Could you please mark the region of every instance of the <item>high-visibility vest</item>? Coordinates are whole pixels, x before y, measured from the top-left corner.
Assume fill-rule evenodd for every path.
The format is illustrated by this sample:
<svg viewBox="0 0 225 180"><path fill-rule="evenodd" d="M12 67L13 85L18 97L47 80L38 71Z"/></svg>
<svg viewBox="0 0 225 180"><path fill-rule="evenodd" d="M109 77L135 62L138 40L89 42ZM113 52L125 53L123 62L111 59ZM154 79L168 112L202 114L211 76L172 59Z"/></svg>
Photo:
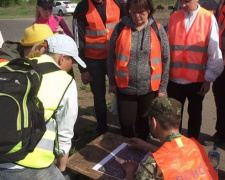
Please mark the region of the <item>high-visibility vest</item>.
<svg viewBox="0 0 225 180"><path fill-rule="evenodd" d="M185 180L189 179L204 180L218 180L218 176L216 172L212 166L207 156L205 149L193 138L190 139L183 136L171 140L171 142L166 142L154 153L151 154L155 160L157 165L163 174L163 178L167 180Z"/></svg>
<svg viewBox="0 0 225 180"><path fill-rule="evenodd" d="M44 74L43 77L40 88L38 92L38 98L42 101L44 108L44 113L45 119L49 121L46 126L46 131L44 135L40 141L35 148L33 152L28 154L24 159L16 162L15 163L26 167L33 168L45 168L51 165L54 161L55 157L53 153L54 143L56 136L56 130L53 119L51 118L55 111L58 107L65 92L72 80L72 76L68 75L66 71L60 70L49 73ZM53 62L52 58L47 58L48 56L43 57L42 55L41 57L35 58L33 58L38 60L38 64L48 62Z"/></svg>
<svg viewBox="0 0 225 180"><path fill-rule="evenodd" d="M219 13L218 20L219 31L219 35L221 36L225 29L225 5L223 5L223 6Z"/></svg>
<svg viewBox="0 0 225 180"><path fill-rule="evenodd" d="M129 82L129 74L127 66L129 62L130 57L131 43L131 31L132 31L130 27L125 26L121 32L118 38L117 38L115 50L116 57L115 66L115 79L118 87L121 88L125 88L128 86ZM161 80L162 70L161 49L160 42L155 32L151 26L150 29L151 37L149 41L151 49L151 51L149 55L150 67L151 71L150 84L151 88L153 91L157 91L159 87ZM160 24L156 23L158 28L159 30L159 25Z"/></svg>
<svg viewBox="0 0 225 180"><path fill-rule="evenodd" d="M221 46L225 44L225 36L222 34L224 34L225 26L225 6L224 4L219 13L218 19L219 33L219 39L220 43L219 44L221 49L225 49L225 47L223 47ZM223 62L225 66L225 57L223 53Z"/></svg>
<svg viewBox="0 0 225 180"><path fill-rule="evenodd" d="M207 51L209 34L211 25L211 20L212 12L205 9L201 7L188 33L186 33L184 12L181 10L176 12L170 17L169 24L169 31L168 35L170 46L171 61L170 64L170 79L184 78L186 80L192 82L204 82L205 78L204 78L208 56L207 55Z"/></svg>
<svg viewBox="0 0 225 180"><path fill-rule="evenodd" d="M91 1L92 0L88 0L89 9L86 15L86 18L89 25L86 27L85 32L85 56L89 58L96 59L103 59L107 58L107 54L109 43L110 38L113 30L116 25L119 21L120 17L120 10L113 0L106 0L106 24L105 26L101 18L98 12L95 7Z"/></svg>

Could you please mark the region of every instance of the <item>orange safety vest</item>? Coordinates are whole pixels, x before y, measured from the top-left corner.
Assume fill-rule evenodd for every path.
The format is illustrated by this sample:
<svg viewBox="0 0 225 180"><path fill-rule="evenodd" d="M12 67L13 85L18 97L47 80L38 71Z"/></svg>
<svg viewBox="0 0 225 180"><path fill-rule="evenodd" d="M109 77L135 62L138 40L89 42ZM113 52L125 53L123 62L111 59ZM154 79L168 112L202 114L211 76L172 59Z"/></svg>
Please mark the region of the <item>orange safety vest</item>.
<svg viewBox="0 0 225 180"><path fill-rule="evenodd" d="M170 17L169 24L169 31L168 35L170 46L171 61L170 66L170 78L172 79L183 78L189 81L194 82L204 82L205 78L204 78L208 56L207 55L208 40L211 24L211 16L213 13L201 7L188 33L186 32L185 23L184 12L181 10L176 12Z"/></svg>
<svg viewBox="0 0 225 180"><path fill-rule="evenodd" d="M106 0L106 25L104 25L100 16L98 12L91 1L92 0L88 0L89 9L86 15L86 18L89 25L87 27L86 25L85 34L85 56L89 58L96 59L103 59L107 58L107 52L111 35L114 28L119 21L120 17L120 10L113 0Z"/></svg>
<svg viewBox="0 0 225 180"><path fill-rule="evenodd" d="M218 175L212 166L207 156L205 149L193 138L190 139L186 137L182 136L177 138L176 138L170 142L166 142L154 153L152 153L157 165L163 173L163 178L167 180L195 180L218 180Z"/></svg>
<svg viewBox="0 0 225 180"><path fill-rule="evenodd" d="M219 13L218 21L219 31L219 35L221 36L225 29L225 5L223 5L223 6Z"/></svg>
<svg viewBox="0 0 225 180"><path fill-rule="evenodd" d="M218 19L219 33L219 37L220 47L221 49L225 49L225 47L222 47L223 43L224 45L225 37L223 35L225 28L225 6L224 4L219 13ZM225 58L223 53L223 62L225 66Z"/></svg>
<svg viewBox="0 0 225 180"><path fill-rule="evenodd" d="M132 31L130 27L125 26L121 32L118 38L117 38L115 50L116 55L115 68L115 79L118 87L121 88L125 88L128 86L129 80L129 74L127 66L129 62L131 45L131 31ZM150 27L150 31L151 35L150 42L151 51L149 55L151 72L150 83L151 88L153 91L157 91L159 87L161 80L162 69L161 50L160 42L155 32L152 27ZM158 28L159 30L159 23L156 23Z"/></svg>

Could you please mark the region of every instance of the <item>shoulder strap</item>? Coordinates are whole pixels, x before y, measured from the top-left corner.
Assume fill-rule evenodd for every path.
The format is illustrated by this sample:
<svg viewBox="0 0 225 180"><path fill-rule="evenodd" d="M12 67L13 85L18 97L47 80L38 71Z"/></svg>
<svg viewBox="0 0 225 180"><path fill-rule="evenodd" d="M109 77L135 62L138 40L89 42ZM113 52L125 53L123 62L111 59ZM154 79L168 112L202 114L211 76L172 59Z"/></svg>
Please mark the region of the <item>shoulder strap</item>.
<svg viewBox="0 0 225 180"><path fill-rule="evenodd" d="M21 58L17 58L12 60L7 63L7 65L18 65L22 67L26 67L31 69L35 69L36 71L37 67L37 60L32 60L34 61L28 60L30 59L19 57Z"/></svg>
<svg viewBox="0 0 225 180"><path fill-rule="evenodd" d="M123 23L119 22L117 30L117 39L125 26Z"/></svg>
<svg viewBox="0 0 225 180"><path fill-rule="evenodd" d="M156 23L155 20L154 20L152 24L151 25L151 26L156 34L159 40L160 42L161 40L161 39L159 35L159 31Z"/></svg>
<svg viewBox="0 0 225 180"><path fill-rule="evenodd" d="M61 27L62 29L63 27L61 22L56 15L54 15L55 20L56 20Z"/></svg>
<svg viewBox="0 0 225 180"><path fill-rule="evenodd" d="M60 70L59 66L58 68L54 63L48 62L44 62L46 63L42 63L37 65L40 71L40 72L42 75L45 74L56 71Z"/></svg>

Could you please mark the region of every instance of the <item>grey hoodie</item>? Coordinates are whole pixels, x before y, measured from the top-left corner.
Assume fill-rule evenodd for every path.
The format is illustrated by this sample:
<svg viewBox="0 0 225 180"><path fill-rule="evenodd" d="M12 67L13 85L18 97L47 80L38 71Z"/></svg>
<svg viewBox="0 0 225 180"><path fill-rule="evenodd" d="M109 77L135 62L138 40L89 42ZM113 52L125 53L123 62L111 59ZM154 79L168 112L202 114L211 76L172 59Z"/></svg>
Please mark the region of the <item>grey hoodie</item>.
<svg viewBox="0 0 225 180"><path fill-rule="evenodd" d="M151 36L150 31L150 25L155 21L151 18L149 18L149 22L143 29L139 31L136 28L130 16L124 16L119 23L123 23L126 26L131 27L132 30L130 58L127 68L129 73L129 82L128 87L119 89L121 92L130 95L144 95L152 91L150 85L150 78L151 72L149 64L149 54L151 53L150 44L150 40ZM159 92L166 93L167 83L168 85L169 72L170 56L169 45L167 35L162 25L161 24L159 30L159 34L161 41L161 46L163 70L161 81L159 89ZM116 58L115 53L115 46L118 35L118 24L114 30L110 40L110 45L108 53L107 64L107 68L109 80L109 85L116 85L114 74L114 63Z"/></svg>

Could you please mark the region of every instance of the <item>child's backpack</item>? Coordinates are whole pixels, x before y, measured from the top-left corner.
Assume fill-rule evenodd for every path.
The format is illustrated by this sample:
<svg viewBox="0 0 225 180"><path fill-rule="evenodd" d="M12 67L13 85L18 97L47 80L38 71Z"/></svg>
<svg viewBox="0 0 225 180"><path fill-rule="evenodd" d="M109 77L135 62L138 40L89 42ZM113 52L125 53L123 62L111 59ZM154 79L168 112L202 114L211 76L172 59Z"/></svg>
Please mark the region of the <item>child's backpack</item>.
<svg viewBox="0 0 225 180"><path fill-rule="evenodd" d="M53 69L46 69L41 72L41 69L39 65L37 65L37 60L31 60L24 58L18 58L13 60L4 66L0 67L0 163L11 162L18 161L24 159L26 155L30 152L32 152L42 137L46 130L46 126L47 122L44 117L44 109L41 101L37 97L37 93L39 89L43 73L51 72L60 69L50 62L49 64L54 65Z"/></svg>

